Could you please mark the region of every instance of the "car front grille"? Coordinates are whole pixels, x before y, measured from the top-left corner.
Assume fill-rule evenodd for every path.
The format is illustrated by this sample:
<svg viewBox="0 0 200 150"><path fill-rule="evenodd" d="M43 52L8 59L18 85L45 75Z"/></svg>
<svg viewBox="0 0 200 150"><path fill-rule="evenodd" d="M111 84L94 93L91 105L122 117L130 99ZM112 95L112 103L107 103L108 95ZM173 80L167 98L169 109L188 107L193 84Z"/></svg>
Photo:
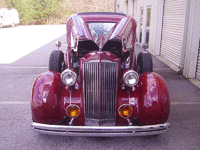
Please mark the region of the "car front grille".
<svg viewBox="0 0 200 150"><path fill-rule="evenodd" d="M106 60L102 60L100 65L100 61L94 61L84 62L83 65L84 90L85 114L85 118L100 120L110 120L115 119L116 107L116 92L117 84L118 66L117 62L113 62Z"/></svg>

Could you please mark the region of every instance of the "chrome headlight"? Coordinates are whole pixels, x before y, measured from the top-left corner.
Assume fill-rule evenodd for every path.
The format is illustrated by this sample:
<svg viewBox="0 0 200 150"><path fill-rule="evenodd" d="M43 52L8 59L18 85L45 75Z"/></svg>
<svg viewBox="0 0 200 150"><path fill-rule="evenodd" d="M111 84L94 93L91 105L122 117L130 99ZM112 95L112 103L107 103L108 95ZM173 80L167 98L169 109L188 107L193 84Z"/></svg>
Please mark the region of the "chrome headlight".
<svg viewBox="0 0 200 150"><path fill-rule="evenodd" d="M123 81L125 84L126 85L130 87L131 87L135 86L138 82L139 80L139 76L137 72L133 70L128 70L130 71L125 72L123 76Z"/></svg>
<svg viewBox="0 0 200 150"><path fill-rule="evenodd" d="M68 86L71 86L75 84L77 80L77 74L73 71L69 69L67 69L63 71L61 75L61 79L64 84Z"/></svg>

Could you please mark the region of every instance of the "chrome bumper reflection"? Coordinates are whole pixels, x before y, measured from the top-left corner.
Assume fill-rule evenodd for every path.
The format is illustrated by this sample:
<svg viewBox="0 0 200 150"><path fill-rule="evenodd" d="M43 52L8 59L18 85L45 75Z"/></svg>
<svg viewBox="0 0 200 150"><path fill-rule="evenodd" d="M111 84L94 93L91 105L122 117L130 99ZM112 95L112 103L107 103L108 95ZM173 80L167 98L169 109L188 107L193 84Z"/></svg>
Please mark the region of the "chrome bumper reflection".
<svg viewBox="0 0 200 150"><path fill-rule="evenodd" d="M141 126L72 126L56 125L52 125L44 124L33 122L31 125L32 129L40 133L57 135L76 136L87 136L106 137L125 136L138 136L153 135L160 134L166 132L169 128L170 124L168 123L155 125Z"/></svg>

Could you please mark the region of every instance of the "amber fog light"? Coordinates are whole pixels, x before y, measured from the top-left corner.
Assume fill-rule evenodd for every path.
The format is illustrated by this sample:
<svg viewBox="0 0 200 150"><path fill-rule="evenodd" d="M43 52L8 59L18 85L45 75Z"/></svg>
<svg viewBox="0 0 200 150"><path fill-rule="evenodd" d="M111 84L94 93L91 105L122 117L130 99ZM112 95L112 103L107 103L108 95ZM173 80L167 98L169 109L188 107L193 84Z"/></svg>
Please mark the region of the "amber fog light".
<svg viewBox="0 0 200 150"><path fill-rule="evenodd" d="M122 104L119 108L118 112L121 117L126 118L130 117L132 114L132 107L130 105L126 104L123 105Z"/></svg>
<svg viewBox="0 0 200 150"><path fill-rule="evenodd" d="M80 113L80 108L76 105L69 105L66 110L67 115L72 118L74 118L78 117L78 116Z"/></svg>

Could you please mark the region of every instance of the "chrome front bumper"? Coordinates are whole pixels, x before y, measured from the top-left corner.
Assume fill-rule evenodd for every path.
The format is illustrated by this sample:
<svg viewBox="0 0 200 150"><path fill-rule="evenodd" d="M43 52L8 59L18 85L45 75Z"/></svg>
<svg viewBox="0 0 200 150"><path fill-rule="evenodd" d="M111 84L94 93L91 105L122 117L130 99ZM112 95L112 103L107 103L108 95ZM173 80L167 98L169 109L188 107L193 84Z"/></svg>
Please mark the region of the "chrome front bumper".
<svg viewBox="0 0 200 150"><path fill-rule="evenodd" d="M160 134L166 132L169 128L170 124L168 123L155 125L139 126L72 126L56 125L52 125L44 124L33 122L31 125L32 129L40 133L57 135L76 136L88 136L105 137L109 137L128 136L140 136L153 135Z"/></svg>

